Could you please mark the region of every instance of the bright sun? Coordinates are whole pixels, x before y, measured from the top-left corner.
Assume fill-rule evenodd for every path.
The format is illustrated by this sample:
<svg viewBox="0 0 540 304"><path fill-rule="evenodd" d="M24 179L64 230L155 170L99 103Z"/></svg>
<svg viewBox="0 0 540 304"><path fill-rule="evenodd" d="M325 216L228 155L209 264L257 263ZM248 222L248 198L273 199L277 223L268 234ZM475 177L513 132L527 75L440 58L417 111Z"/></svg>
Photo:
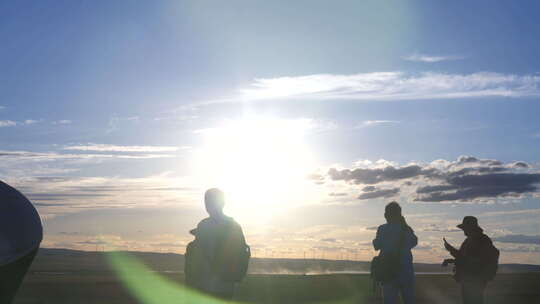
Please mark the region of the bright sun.
<svg viewBox="0 0 540 304"><path fill-rule="evenodd" d="M305 179L312 169L313 161L313 155L304 142L305 133L310 127L310 121L305 119L297 120L287 120L263 118L251 118L235 121L231 121L218 128L208 129L201 131L204 136L204 144L202 148L195 150L195 171L203 186L222 188L226 193L227 204L226 211L234 217L248 219L265 220L290 207L307 200L307 187L311 184Z"/></svg>

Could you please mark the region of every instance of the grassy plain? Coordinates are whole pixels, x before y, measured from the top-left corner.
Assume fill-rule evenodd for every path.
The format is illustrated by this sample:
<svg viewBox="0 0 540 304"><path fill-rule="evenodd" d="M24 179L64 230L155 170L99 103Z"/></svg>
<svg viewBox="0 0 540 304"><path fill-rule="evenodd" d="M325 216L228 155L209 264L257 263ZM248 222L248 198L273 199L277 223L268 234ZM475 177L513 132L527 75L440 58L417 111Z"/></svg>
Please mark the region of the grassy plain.
<svg viewBox="0 0 540 304"><path fill-rule="evenodd" d="M239 286L236 300L240 302L265 303L380 303L372 289L368 275L315 275L311 276L295 275L250 275ZM14 303L18 304L57 303L78 303L82 304L99 303L113 303L117 304L132 303L144 303L137 300L133 293L126 289L120 279L113 273L97 273L87 272L66 274L30 273L27 277ZM488 286L488 304L506 303L519 304L540 303L540 274L502 274ZM448 275L418 275L417 280L417 303L460 303L458 287ZM183 275L176 273L159 273L164 277L179 285L183 283ZM176 303L187 302L180 298Z"/></svg>
<svg viewBox="0 0 540 304"><path fill-rule="evenodd" d="M85 304L104 303L119 304L136 303L148 304L193 303L218 304L221 302L202 297L183 286L183 256L172 254L146 253L123 253L113 254L64 250L42 249L33 264L15 300L15 304ZM250 274L239 284L235 301L247 303L341 303L382 303L373 290L369 274L330 274L312 275L290 274ZM500 274L488 287L488 304L525 304L540 303L540 271L529 273L510 273ZM460 299L458 286L449 274L417 274L416 295L417 303L441 304L460 303ZM369 266L363 262L337 261L322 260L309 262L298 260L254 260L250 270L261 270L284 269L301 271L307 263L309 269L340 271L345 269L361 270ZM529 264L518 267L514 265L512 269L537 269ZM416 265L417 269L430 269L425 265ZM431 268L438 270L440 266L432 265Z"/></svg>

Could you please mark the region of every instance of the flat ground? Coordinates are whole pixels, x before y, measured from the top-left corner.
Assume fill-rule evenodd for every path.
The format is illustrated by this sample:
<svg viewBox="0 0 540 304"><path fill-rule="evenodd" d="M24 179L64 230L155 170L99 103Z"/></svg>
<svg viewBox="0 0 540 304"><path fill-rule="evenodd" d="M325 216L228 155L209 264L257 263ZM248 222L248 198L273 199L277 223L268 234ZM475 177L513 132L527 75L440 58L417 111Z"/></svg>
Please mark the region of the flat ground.
<svg viewBox="0 0 540 304"><path fill-rule="evenodd" d="M171 300L153 301L139 294L136 290L148 291L157 294L167 293L170 289L157 287L150 282L126 288L125 281L113 272L85 272L55 273L29 272L15 301L16 304L55 303L59 304L64 303L152 303L156 302L169 303ZM240 284L236 300L240 302L265 303L380 303L372 291L370 279L367 275L316 275L312 276L292 275L250 275ZM540 274L501 274L488 287L488 304L509 303L513 304L540 303ZM449 275L418 275L417 280L417 303L460 303L458 287ZM153 278L157 275L172 286L182 286L183 275L178 273L154 273L145 278ZM198 302L203 303L212 302L203 300L196 302L180 295L176 303ZM183 293L185 288L178 287Z"/></svg>

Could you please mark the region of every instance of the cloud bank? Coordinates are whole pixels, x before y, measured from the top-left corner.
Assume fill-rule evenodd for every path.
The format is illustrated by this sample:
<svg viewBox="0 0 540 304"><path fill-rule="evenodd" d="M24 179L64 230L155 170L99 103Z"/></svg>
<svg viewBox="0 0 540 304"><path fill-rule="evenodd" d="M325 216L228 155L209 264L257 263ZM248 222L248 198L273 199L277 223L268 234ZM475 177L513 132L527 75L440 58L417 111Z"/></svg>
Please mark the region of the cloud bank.
<svg viewBox="0 0 540 304"><path fill-rule="evenodd" d="M356 127L358 128L374 126L383 125L396 124L400 123L400 121L390 120L368 120L363 122Z"/></svg>
<svg viewBox="0 0 540 304"><path fill-rule="evenodd" d="M84 145L77 145L67 146L62 149L67 150L89 151L104 152L172 152L177 151L181 149L180 147L168 146L126 146L106 144L95 144L91 143ZM186 148L185 146L181 148Z"/></svg>
<svg viewBox="0 0 540 304"><path fill-rule="evenodd" d="M120 159L141 159L164 158L176 157L176 155L168 154L77 154L67 153L45 152L17 151L12 151L0 150L0 159L6 160L17 161L35 160L40 161L62 160L85 159L113 159L115 158Z"/></svg>
<svg viewBox="0 0 540 304"><path fill-rule="evenodd" d="M488 72L481 72L469 74L452 74L428 72L416 74L400 72L374 72L348 75L330 74L318 74L303 76L268 78L255 79L249 88L241 89L240 94L244 100L258 100L292 98L327 99L376 100L438 99L486 97L513 97L536 96L540 95L540 75L519 75Z"/></svg>
<svg viewBox="0 0 540 304"><path fill-rule="evenodd" d="M465 58L461 56L437 56L421 54L413 54L402 58L409 61L421 62L430 63L434 63L444 61L461 60Z"/></svg>
<svg viewBox="0 0 540 304"><path fill-rule="evenodd" d="M517 234L513 235L507 235L493 238L493 242L494 241L505 243L514 243L527 244L531 244L540 245L540 235L526 235Z"/></svg>
<svg viewBox="0 0 540 304"><path fill-rule="evenodd" d="M454 161L439 160L426 164L413 164L401 166L386 162L379 162L374 164L369 162L356 162L363 167L351 168L329 168L326 178L330 181L341 181L351 185L359 185L357 191L361 189L358 199L388 198L398 195L404 189L408 189L412 201L423 202L470 202L501 198L521 198L525 195L535 195L539 194L540 174L524 162L513 162L505 164L498 160L480 159L469 156L463 156ZM318 184L324 184L324 180L320 180Z"/></svg>
<svg viewBox="0 0 540 304"><path fill-rule="evenodd" d="M17 125L18 124L14 121L8 120L0 120L0 127L8 127Z"/></svg>

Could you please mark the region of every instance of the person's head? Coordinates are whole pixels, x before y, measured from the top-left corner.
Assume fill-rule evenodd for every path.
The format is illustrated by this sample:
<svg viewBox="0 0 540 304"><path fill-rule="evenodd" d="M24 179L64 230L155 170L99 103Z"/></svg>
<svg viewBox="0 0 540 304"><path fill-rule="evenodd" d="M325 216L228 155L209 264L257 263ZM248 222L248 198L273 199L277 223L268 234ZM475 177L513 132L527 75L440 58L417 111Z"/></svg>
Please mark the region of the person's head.
<svg viewBox="0 0 540 304"><path fill-rule="evenodd" d="M388 223L389 222L398 222L402 220L402 215L400 206L397 202L393 201L389 203L388 203L385 208L385 213L384 215Z"/></svg>
<svg viewBox="0 0 540 304"><path fill-rule="evenodd" d="M218 217L223 215L223 209L225 202L224 192L217 188L211 188L206 191L204 196L205 204L206 209L210 217Z"/></svg>
<svg viewBox="0 0 540 304"><path fill-rule="evenodd" d="M462 229L465 235L467 236L471 236L475 234L482 233L483 231L478 224L478 221L476 217L472 216L465 216L461 224L457 225L458 228Z"/></svg>

